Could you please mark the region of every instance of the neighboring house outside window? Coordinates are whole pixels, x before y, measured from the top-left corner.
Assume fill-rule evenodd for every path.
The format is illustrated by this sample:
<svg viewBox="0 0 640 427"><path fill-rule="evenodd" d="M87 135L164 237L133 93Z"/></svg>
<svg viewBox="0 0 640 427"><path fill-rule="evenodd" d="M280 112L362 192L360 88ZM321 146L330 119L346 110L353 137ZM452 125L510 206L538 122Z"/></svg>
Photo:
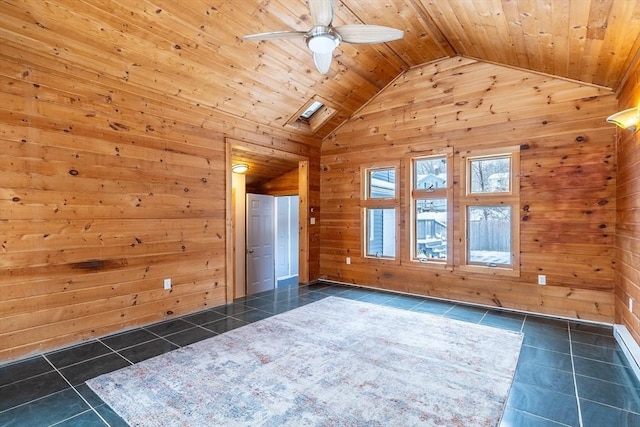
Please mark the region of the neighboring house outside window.
<svg viewBox="0 0 640 427"><path fill-rule="evenodd" d="M452 196L451 149L449 151L441 154L417 157L413 157L408 160L410 167L410 221L411 261L432 262L444 265L450 263L451 255L451 215L453 203Z"/></svg>
<svg viewBox="0 0 640 427"><path fill-rule="evenodd" d="M519 146L490 150L474 150L454 153L454 148L435 149L425 153L415 153L403 161L406 182L402 186L406 199L400 200L400 162L382 164L362 165L362 194L361 198L362 220L363 257L388 262L431 268L469 271L486 274L519 275L520 230L519 225L520 187ZM400 222L404 223L407 243L400 255ZM401 206L405 216L400 220ZM457 182L454 189L454 176Z"/></svg>
<svg viewBox="0 0 640 427"><path fill-rule="evenodd" d="M387 259L397 259L397 229L398 225L397 216L399 201L398 194L399 190L398 169L397 165L381 166L364 167L363 182L364 183L362 204L363 208L364 252L365 257Z"/></svg>

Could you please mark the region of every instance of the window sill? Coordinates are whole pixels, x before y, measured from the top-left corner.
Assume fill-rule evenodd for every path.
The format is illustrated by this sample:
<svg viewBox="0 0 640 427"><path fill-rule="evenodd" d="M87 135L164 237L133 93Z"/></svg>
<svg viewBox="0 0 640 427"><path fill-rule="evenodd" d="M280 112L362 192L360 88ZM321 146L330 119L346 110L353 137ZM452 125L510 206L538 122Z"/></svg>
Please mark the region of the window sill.
<svg viewBox="0 0 640 427"><path fill-rule="evenodd" d="M414 259L412 259L404 263L405 265L418 268L426 268L430 269L439 270L453 271L453 266L449 264L443 263L445 262L429 261L430 260L421 261Z"/></svg>
<svg viewBox="0 0 640 427"><path fill-rule="evenodd" d="M362 258L362 259L364 263L378 265L376 264L389 265L396 265L396 266L400 265L400 260L396 258L378 257L370 257L366 256Z"/></svg>
<svg viewBox="0 0 640 427"><path fill-rule="evenodd" d="M478 265L461 265L456 267L457 270L466 272L471 273L475 273L484 275L501 276L520 277L520 269L513 269L502 267L494 267Z"/></svg>

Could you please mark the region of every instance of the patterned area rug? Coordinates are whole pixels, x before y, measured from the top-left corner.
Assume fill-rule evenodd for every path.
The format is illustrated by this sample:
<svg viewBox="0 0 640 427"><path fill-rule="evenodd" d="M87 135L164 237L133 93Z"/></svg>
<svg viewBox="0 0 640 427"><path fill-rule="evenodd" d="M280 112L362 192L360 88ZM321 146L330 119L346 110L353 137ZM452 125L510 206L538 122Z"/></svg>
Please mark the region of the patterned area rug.
<svg viewBox="0 0 640 427"><path fill-rule="evenodd" d="M512 381L522 342L522 335L493 328L444 318L335 297L328 298L240 328L88 381L90 387L132 426L495 426L499 423Z"/></svg>

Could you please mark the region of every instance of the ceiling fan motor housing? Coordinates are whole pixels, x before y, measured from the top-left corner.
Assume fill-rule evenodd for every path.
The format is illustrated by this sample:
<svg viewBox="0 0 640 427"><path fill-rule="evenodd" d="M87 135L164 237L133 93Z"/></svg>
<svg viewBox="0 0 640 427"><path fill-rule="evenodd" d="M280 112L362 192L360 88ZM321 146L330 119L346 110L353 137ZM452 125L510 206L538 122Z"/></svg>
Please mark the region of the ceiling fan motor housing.
<svg viewBox="0 0 640 427"><path fill-rule="evenodd" d="M314 26L305 36L305 41L310 50L315 53L322 54L332 53L342 40L340 36L332 27L326 26Z"/></svg>

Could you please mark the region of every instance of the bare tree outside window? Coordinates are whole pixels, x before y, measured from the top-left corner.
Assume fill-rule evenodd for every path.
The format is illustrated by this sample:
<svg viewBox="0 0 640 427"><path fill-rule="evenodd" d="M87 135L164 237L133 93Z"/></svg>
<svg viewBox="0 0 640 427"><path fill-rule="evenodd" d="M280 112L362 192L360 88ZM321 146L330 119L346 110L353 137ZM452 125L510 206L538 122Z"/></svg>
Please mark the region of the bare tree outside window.
<svg viewBox="0 0 640 427"><path fill-rule="evenodd" d="M512 227L512 210L510 206L480 205L468 206L467 215L468 261L476 264L508 266L512 264L511 257ZM511 175L511 160L510 155L470 159L469 164L471 193L479 195L485 194L506 193L510 191Z"/></svg>
<svg viewBox="0 0 640 427"><path fill-rule="evenodd" d="M430 261L444 263L448 261L449 219L449 196L448 192L450 183L448 159L447 155L432 156L412 159L412 189L413 219L412 232L413 246L412 253L413 259L422 262Z"/></svg>
<svg viewBox="0 0 640 427"><path fill-rule="evenodd" d="M471 193L478 193L509 192L510 188L511 163L509 157L498 157L494 158L470 160L471 184Z"/></svg>

